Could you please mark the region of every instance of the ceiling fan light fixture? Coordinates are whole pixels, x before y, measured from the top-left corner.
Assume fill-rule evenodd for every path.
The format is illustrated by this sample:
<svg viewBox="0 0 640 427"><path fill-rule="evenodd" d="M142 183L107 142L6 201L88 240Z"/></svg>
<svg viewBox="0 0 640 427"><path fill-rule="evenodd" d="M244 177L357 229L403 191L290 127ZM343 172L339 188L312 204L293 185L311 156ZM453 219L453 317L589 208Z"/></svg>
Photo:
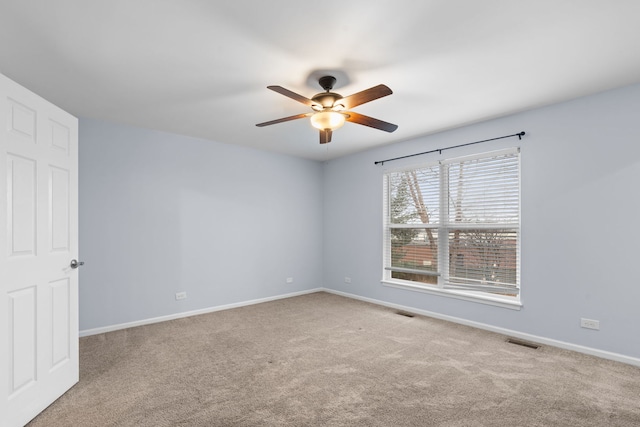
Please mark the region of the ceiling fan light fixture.
<svg viewBox="0 0 640 427"><path fill-rule="evenodd" d="M320 130L325 130L327 129L334 130L344 125L346 120L346 116L338 112L332 111L322 111L316 113L312 115L310 119L312 126Z"/></svg>

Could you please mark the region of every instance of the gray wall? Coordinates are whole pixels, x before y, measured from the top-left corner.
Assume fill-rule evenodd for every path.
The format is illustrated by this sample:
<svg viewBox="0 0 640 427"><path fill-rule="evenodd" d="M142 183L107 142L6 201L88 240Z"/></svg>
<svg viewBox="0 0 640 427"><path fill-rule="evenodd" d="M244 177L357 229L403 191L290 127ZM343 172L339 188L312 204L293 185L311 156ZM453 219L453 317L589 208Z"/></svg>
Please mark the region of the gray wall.
<svg viewBox="0 0 640 427"><path fill-rule="evenodd" d="M640 84L446 132L391 145L327 162L324 166L324 286L335 290L501 328L633 357L640 357L640 288L637 273L640 262L640 228L635 223L640 217L640 114ZM384 286L379 282L382 276L382 176L384 168L518 145L522 146L522 309L518 311ZM375 167L374 161L523 131L528 132L520 144L516 138L411 159ZM582 329L579 325L581 317L599 320L601 329L597 331ZM344 276L352 277L352 284L344 284Z"/></svg>
<svg viewBox="0 0 640 427"><path fill-rule="evenodd" d="M80 257L86 263L80 273L80 331L295 292L322 287L322 166L316 162L181 136L80 118L79 129L79 217ZM175 301L175 292L187 291L187 300ZM286 277L293 277L294 283L286 284Z"/></svg>

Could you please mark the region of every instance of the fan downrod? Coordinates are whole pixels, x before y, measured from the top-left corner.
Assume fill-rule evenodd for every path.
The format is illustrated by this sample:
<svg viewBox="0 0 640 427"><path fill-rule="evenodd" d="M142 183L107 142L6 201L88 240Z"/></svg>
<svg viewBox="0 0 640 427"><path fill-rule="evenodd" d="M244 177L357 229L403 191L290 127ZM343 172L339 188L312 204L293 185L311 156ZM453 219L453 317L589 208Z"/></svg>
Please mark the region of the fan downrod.
<svg viewBox="0 0 640 427"><path fill-rule="evenodd" d="M336 78L332 76L323 76L318 79L320 85L325 91L330 92L332 89L336 82Z"/></svg>

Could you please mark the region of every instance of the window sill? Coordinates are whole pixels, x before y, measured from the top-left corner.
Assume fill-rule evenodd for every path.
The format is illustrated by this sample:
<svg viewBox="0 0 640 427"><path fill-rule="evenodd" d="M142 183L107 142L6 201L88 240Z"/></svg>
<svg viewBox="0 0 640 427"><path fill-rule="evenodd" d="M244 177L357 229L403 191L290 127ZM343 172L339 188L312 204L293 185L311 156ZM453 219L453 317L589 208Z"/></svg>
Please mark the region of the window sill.
<svg viewBox="0 0 640 427"><path fill-rule="evenodd" d="M412 283L396 280L387 280L389 279L380 281L384 286L408 290L436 295L444 297L459 299L477 303L490 305L515 310L520 310L523 304L519 301L509 299L501 298L497 296L483 295L479 295L471 292L451 290L418 285Z"/></svg>

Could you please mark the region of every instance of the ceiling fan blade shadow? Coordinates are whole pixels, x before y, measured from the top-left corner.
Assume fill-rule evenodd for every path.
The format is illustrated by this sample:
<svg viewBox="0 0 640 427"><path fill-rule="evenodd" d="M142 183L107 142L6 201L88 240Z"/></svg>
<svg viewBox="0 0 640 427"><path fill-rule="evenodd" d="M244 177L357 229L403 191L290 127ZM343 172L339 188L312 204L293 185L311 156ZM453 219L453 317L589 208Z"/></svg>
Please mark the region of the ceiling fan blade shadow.
<svg viewBox="0 0 640 427"><path fill-rule="evenodd" d="M270 86L267 86L267 88L297 101L308 106L312 106L316 104L310 99L289 90L280 86L274 85Z"/></svg>
<svg viewBox="0 0 640 427"><path fill-rule="evenodd" d="M348 111L344 113L348 115L346 121L370 127L388 132L394 132L398 127L397 125L354 112Z"/></svg>
<svg viewBox="0 0 640 427"><path fill-rule="evenodd" d="M393 93L391 89L385 85L381 84L379 85L356 93L343 98L338 102L343 105L344 105L346 109L350 109L354 107L371 101L385 96L391 95Z"/></svg>
<svg viewBox="0 0 640 427"><path fill-rule="evenodd" d="M331 142L332 134L332 130L328 129L324 129L326 130L320 130L320 144L325 144Z"/></svg>
<svg viewBox="0 0 640 427"><path fill-rule="evenodd" d="M289 121L307 117L308 117L314 114L310 112L282 118L266 122L256 124L257 127L262 127L275 124Z"/></svg>

